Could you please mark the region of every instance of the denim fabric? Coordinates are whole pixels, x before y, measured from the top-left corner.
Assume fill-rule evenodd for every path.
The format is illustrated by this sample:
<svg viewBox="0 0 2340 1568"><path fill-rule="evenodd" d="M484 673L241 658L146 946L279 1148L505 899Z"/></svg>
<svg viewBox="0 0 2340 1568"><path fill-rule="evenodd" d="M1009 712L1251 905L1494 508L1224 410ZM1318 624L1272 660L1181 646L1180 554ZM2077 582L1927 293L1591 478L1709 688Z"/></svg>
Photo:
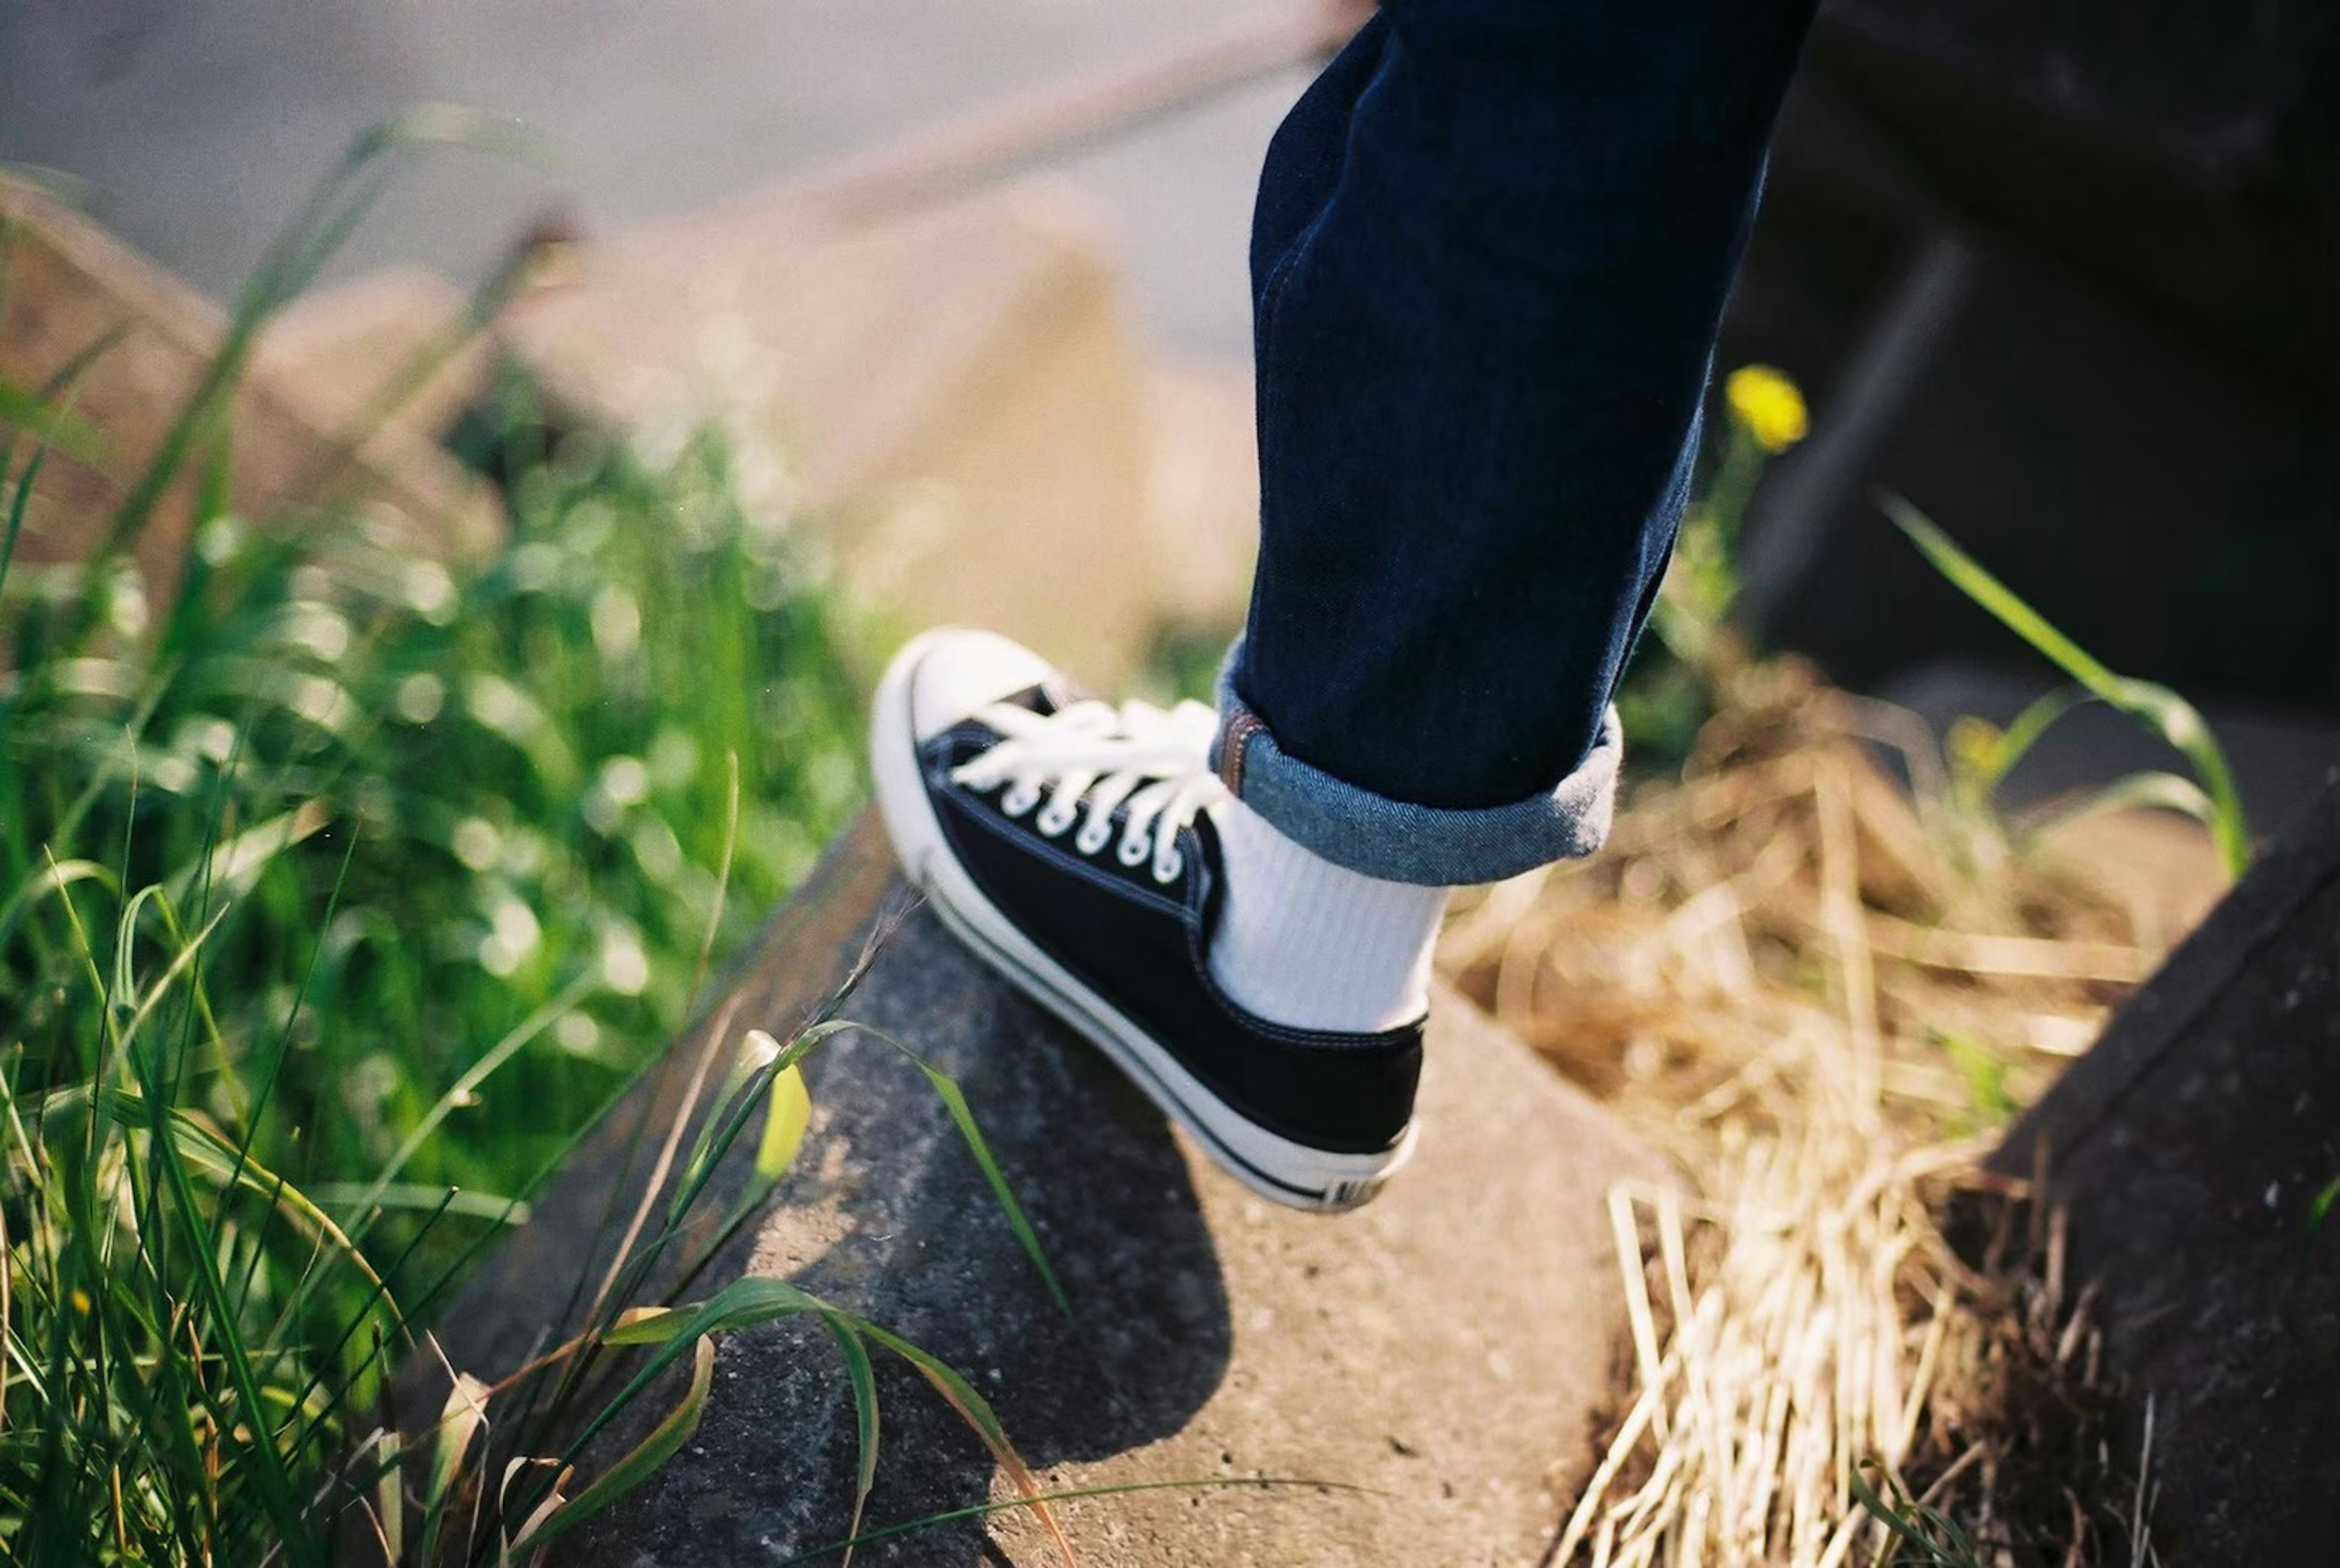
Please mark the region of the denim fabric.
<svg viewBox="0 0 2340 1568"><path fill-rule="evenodd" d="M1383 10L1325 70L1276 134L1262 176L1252 246L1262 481L1262 544L1246 631L1229 657L1222 724L1238 725L1242 797L1286 833L1351 868L1425 882L1476 881L1593 848L1607 819L1617 759L1611 698L1651 605L1689 488L1700 407L1722 308L1751 218L1769 138L1813 0L1383 0Z"/></svg>
<svg viewBox="0 0 2340 1568"><path fill-rule="evenodd" d="M1590 855L1601 845L1611 824L1623 740L1613 709L1605 715L1594 741L1580 765L1549 792L1530 799L1488 808L1439 808L1403 801L1360 789L1290 755L1234 693L1231 677L1243 648L1239 640L1219 679L1221 727L1211 754L1212 767L1236 794L1284 835L1320 856L1362 874L1394 881L1444 887L1498 881L1557 859Z"/></svg>

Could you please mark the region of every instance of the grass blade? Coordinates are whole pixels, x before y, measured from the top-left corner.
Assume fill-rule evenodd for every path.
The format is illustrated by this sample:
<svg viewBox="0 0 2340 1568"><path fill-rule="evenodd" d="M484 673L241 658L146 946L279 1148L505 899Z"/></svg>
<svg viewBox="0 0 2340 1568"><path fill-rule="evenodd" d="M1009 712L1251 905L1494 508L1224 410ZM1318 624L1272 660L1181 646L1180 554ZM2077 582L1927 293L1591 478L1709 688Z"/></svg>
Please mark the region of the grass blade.
<svg viewBox="0 0 2340 1568"><path fill-rule="evenodd" d="M861 1328L872 1338L916 1368L983 1440L996 1463L1041 1520L1068 1568L1077 1568L1078 1560L1053 1512L1042 1499L1042 1491L1034 1474L1014 1447L993 1409L960 1374L931 1354L878 1325L864 1322Z"/></svg>
<svg viewBox="0 0 2340 1568"><path fill-rule="evenodd" d="M2034 700L1992 739L1986 777L1989 788L1995 790L2048 729L2080 703L2081 694L2067 688L2051 691Z"/></svg>
<svg viewBox="0 0 2340 1568"><path fill-rule="evenodd" d="M2309 1240L2313 1241L2323 1226L2340 1197L2340 1177L2335 1177L2317 1193L2310 1204L2306 1216L2305 1228Z"/></svg>
<svg viewBox="0 0 2340 1568"><path fill-rule="evenodd" d="M1947 1537L1947 1543L1910 1523L1908 1517L1877 1492L1861 1473L1862 1465L1855 1465L1847 1473L1848 1486L1862 1508L1897 1537L1923 1554L1924 1561L1937 1568L1983 1568L1965 1534L1938 1512L1914 1501L1909 1505L1910 1513L1937 1534Z"/></svg>
<svg viewBox="0 0 2340 1568"><path fill-rule="evenodd" d="M850 1322L838 1314L825 1314L823 1317L845 1360L856 1410L858 1456L854 1501L848 1536L858 1534L863 1522L867 1502L874 1486L880 1444L879 1415L873 1366L865 1344ZM850 1568L852 1547L848 1546L839 1568Z"/></svg>
<svg viewBox="0 0 2340 1568"><path fill-rule="evenodd" d="M2216 822L2216 806L2197 784L2186 778L2164 771L2147 771L2129 775L2033 814L2026 827L2034 834L2045 834L2072 821L2107 811L2133 808L2164 809L2191 817L2207 826Z"/></svg>
<svg viewBox="0 0 2340 1568"><path fill-rule="evenodd" d="M279 310L310 285L380 197L387 183L382 160L401 150L429 143L511 148L510 127L488 116L448 106L430 105L409 112L362 133L319 184L263 258L237 300L221 345L158 444L149 463L116 509L104 537L88 559L93 572L112 561L144 529L161 499L220 416L252 357L261 329Z"/></svg>
<svg viewBox="0 0 2340 1568"><path fill-rule="evenodd" d="M612 1327L602 1338L605 1345L656 1345L659 1347L606 1407L589 1422L562 1455L563 1467L570 1464L618 1412L695 1343L707 1336L805 1313L828 1314L838 1310L793 1284L763 1276L749 1276L736 1280L695 1307L679 1307L647 1315Z"/></svg>
<svg viewBox="0 0 2340 1568"><path fill-rule="evenodd" d="M354 1207L362 1216L371 1210L444 1119L476 1093L480 1086L519 1052L574 1007L599 985L596 977L588 975L574 982L514 1027L445 1090L407 1135ZM365 1228L362 1217L359 1234Z"/></svg>
<svg viewBox="0 0 2340 1568"><path fill-rule="evenodd" d="M1889 515L1943 577L2097 698L2144 722L2186 759L2211 803L2210 831L2230 876L2239 878L2250 861L2250 838L2241 802L2226 758L2198 710L2174 691L2155 683L2120 676L2089 654L1968 554L1938 526L1904 499L1889 493L1880 499Z"/></svg>
<svg viewBox="0 0 2340 1568"><path fill-rule="evenodd" d="M767 1182L776 1182L793 1166L809 1126L812 1108L800 1064L792 1061L775 1074L770 1087L764 1131L758 1149L755 1166L757 1176Z"/></svg>
<svg viewBox="0 0 2340 1568"><path fill-rule="evenodd" d="M996 1462L1027 1500L1037 1500L1041 1489L990 1405L957 1370L921 1347L879 1325L848 1314L785 1281L753 1275L735 1281L698 1306L643 1315L611 1328L602 1338L606 1345L656 1345L661 1346L562 1456L566 1465L615 1414L691 1345L704 1343L709 1335L806 1312L818 1315L843 1349L855 1397L860 1459L857 1480L856 1523L874 1479L879 1437L874 1378L862 1341L874 1341L917 1369L982 1440ZM1076 1568L1077 1559L1045 1503L1034 1503L1066 1563Z"/></svg>
<svg viewBox="0 0 2340 1568"><path fill-rule="evenodd" d="M35 445L15 485L11 498L4 538L0 538L0 587L4 587L20 537L30 498L49 451L49 444L44 440Z"/></svg>
<svg viewBox="0 0 2340 1568"><path fill-rule="evenodd" d="M690 1440L701 1420L711 1386L715 1350L712 1339L700 1337L693 1345L694 1362L692 1374L681 1402L617 1463L514 1543L512 1553L520 1555L540 1548L630 1493Z"/></svg>
<svg viewBox="0 0 2340 1568"><path fill-rule="evenodd" d="M420 1561L430 1565L436 1559L436 1545L461 1468L477 1434L485 1426L490 1390L469 1374L459 1374L443 1405L438 1425L430 1475L423 1505L423 1527Z"/></svg>
<svg viewBox="0 0 2340 1568"><path fill-rule="evenodd" d="M1013 1231L1062 1313L1070 1320L1076 1315L1069 1299L1046 1256L1035 1230L1008 1185L957 1082L896 1037L863 1024L848 1024L891 1047L917 1068L941 1099Z"/></svg>
<svg viewBox="0 0 2340 1568"><path fill-rule="evenodd" d="M183 1107L169 1107L158 1117L144 1092L103 1087L94 1091L97 1102L108 1120L125 1128L153 1130L158 1124L169 1126L181 1159L220 1179L224 1186L257 1193L294 1221L304 1236L345 1257L374 1288L381 1289L383 1283L344 1231L309 1197L254 1161L244 1151L205 1125L197 1114ZM92 1096L91 1085L80 1082L35 1101L39 1116L72 1111Z"/></svg>

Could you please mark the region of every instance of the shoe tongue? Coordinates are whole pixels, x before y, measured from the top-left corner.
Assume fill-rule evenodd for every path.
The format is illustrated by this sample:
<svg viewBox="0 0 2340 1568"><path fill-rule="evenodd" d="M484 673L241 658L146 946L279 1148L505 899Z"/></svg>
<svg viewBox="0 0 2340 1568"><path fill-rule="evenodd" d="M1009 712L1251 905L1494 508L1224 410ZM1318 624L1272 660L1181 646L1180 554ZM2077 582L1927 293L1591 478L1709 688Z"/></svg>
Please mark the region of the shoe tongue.
<svg viewBox="0 0 2340 1568"><path fill-rule="evenodd" d="M1043 716L1049 716L1088 698L1089 693L1060 671L1053 671L1041 681L1022 690L999 699L1004 704L1022 708Z"/></svg>

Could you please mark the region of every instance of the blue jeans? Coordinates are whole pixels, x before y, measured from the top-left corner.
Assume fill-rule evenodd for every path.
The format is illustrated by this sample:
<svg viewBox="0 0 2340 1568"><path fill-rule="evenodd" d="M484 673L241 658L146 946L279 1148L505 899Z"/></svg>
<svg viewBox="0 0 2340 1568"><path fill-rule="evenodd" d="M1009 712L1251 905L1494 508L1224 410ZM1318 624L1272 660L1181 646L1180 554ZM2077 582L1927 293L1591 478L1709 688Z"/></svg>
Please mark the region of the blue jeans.
<svg viewBox="0 0 2340 1568"><path fill-rule="evenodd" d="M1686 497L1714 339L1755 206L1769 137L1814 0L1388 0L1295 106L1270 145L1251 243L1262 476L1260 556L1246 629L1224 670L1215 768L1271 824L1327 858L1370 875L1433 885L1490 881L1595 848L1607 830L1621 749L1610 699L1656 592Z"/></svg>

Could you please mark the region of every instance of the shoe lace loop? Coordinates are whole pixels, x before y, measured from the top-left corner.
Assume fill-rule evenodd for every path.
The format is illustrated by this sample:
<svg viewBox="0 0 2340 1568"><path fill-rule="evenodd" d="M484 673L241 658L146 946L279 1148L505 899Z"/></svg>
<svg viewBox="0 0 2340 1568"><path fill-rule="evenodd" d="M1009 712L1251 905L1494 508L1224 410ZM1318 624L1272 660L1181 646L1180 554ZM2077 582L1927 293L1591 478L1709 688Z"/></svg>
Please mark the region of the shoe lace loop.
<svg viewBox="0 0 2340 1568"><path fill-rule="evenodd" d="M1188 700L1167 710L1132 700L1116 705L1085 700L1045 716L1010 704L988 705L975 716L1003 739L952 771L953 781L979 791L1006 784L999 809L1018 818L1046 799L1035 823L1050 838L1082 821L1074 843L1085 855L1100 852L1112 834L1112 818L1117 808L1125 813L1115 858L1133 868L1151 858L1155 880L1168 884L1184 869L1175 839L1204 809L1227 798L1227 790L1205 762L1216 719L1211 708Z"/></svg>

